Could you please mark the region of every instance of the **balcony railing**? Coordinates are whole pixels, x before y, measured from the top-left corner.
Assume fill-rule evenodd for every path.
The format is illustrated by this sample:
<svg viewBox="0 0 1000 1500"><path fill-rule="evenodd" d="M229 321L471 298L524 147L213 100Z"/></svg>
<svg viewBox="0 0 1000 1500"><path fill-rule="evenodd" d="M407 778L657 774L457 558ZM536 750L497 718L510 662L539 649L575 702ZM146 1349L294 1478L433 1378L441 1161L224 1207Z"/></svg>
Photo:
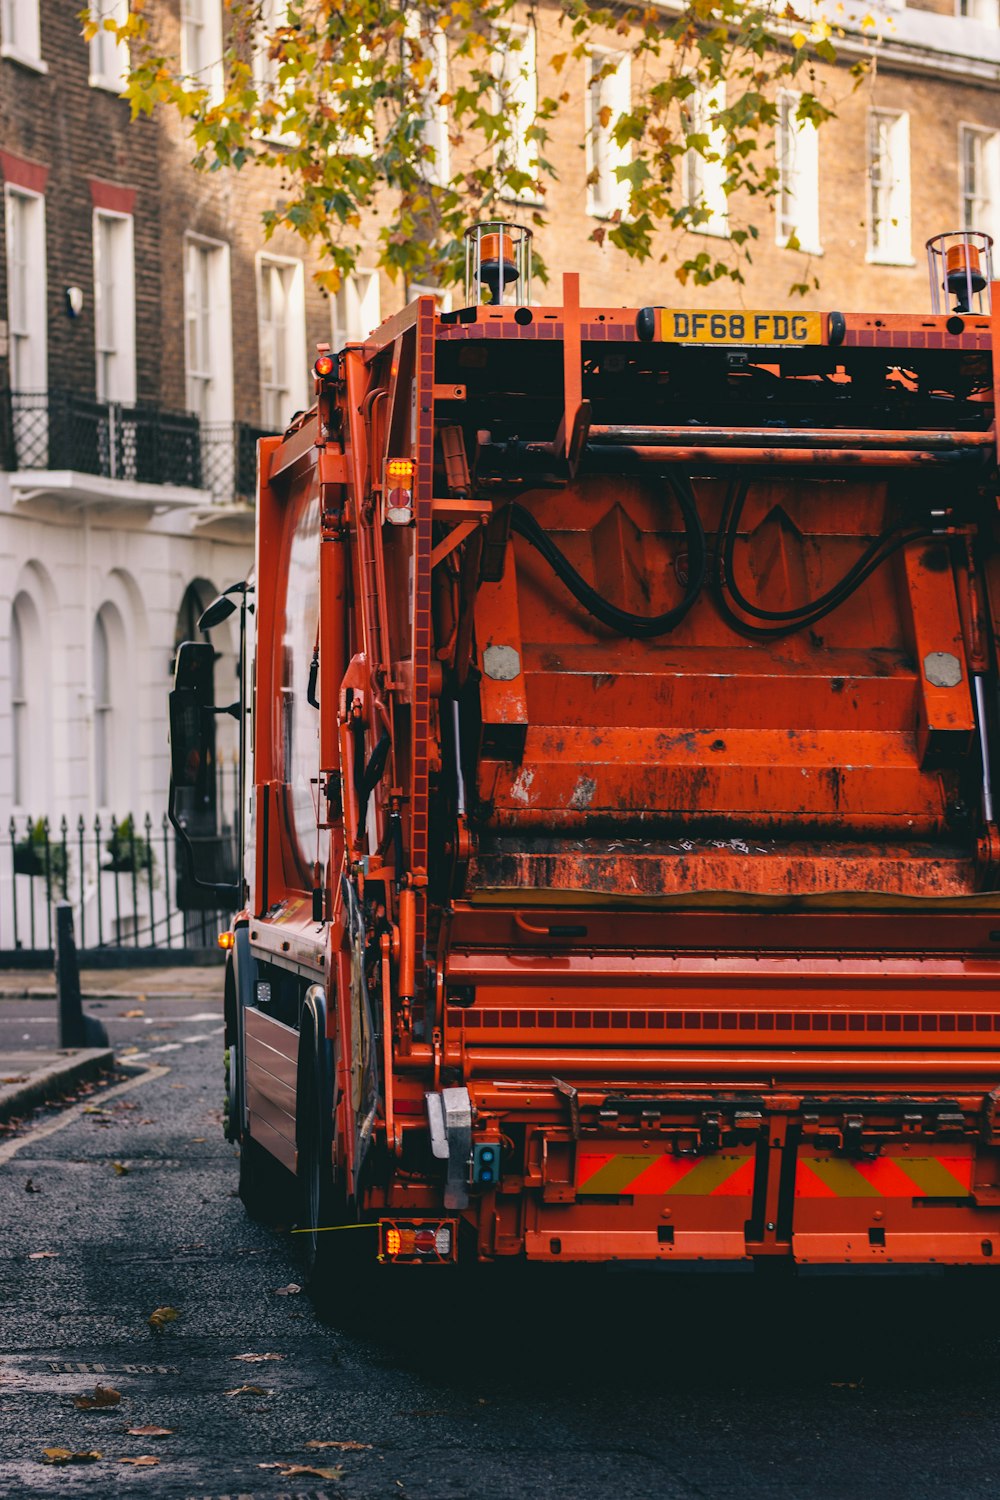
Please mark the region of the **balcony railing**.
<svg viewBox="0 0 1000 1500"><path fill-rule="evenodd" d="M195 414L173 411L151 403L131 405L97 402L71 390L55 388L42 392L0 391L0 470L69 470L137 483L178 485L209 491L214 502L227 505L236 500L251 501L255 492L256 442L265 432L246 423L202 423Z"/></svg>

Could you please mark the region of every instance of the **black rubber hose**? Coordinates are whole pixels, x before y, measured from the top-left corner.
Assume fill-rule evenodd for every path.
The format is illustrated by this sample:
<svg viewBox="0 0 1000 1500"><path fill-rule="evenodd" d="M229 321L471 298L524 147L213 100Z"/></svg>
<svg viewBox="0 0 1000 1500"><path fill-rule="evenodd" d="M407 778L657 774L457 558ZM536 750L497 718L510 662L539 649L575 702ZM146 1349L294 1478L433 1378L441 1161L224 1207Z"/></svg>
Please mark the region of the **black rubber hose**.
<svg viewBox="0 0 1000 1500"><path fill-rule="evenodd" d="M722 532L721 568L718 563L720 553L717 548L717 576L742 611L757 619L774 622L792 622L809 619L836 606L852 593L869 575L873 567L878 567L906 541L927 534L920 529L913 535L899 539L903 522L888 529L875 539L856 560L839 581L819 597L800 606L782 611L768 610L748 599L742 592L736 580L734 558L739 522L750 486L747 481L741 481L733 498L727 498Z"/></svg>
<svg viewBox="0 0 1000 1500"><path fill-rule="evenodd" d="M785 623L770 627L755 626L740 617L732 608L726 596L727 586L732 592L732 580L724 575L724 541L733 525L733 516L739 514L735 509L741 486L734 484L730 486L723 509L713 558L712 579L713 590L719 612L734 631L751 640L776 640L816 624L840 605L886 560L908 542L931 537L935 534L927 528L899 534L888 531L873 544L837 585Z"/></svg>
<svg viewBox="0 0 1000 1500"><path fill-rule="evenodd" d="M620 609L597 593L575 569L530 512L515 502L510 506L512 528L536 549L586 611L609 628L626 637L649 638L668 633L684 619L700 593L705 580L707 565L707 550L704 532L693 493L684 477L676 475L666 476L674 491L683 516L688 549L688 578L684 597L679 604L659 616L646 617Z"/></svg>

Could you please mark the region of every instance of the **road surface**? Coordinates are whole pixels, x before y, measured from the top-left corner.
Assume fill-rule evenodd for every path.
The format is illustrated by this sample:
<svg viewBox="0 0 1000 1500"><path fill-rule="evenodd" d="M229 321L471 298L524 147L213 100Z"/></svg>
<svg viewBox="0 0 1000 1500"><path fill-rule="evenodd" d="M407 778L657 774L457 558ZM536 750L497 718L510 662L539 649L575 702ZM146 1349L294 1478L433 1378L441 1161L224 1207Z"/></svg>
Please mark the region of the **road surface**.
<svg viewBox="0 0 1000 1500"><path fill-rule="evenodd" d="M1000 1490L1000 1279L825 1279L773 1283L751 1275L630 1274L561 1268L467 1275L434 1268L378 1269L327 1289L320 1306L290 1288L302 1279L291 1238L248 1222L236 1194L236 1155L221 1135L221 1004L215 996L109 1000L98 1010L118 1051L144 1071L113 1093L43 1117L34 1129L0 1144L0 1497L145 1496L155 1500L276 1500L280 1496L386 1500L938 1500L995 1500ZM0 1001L0 1047L52 1042L54 1001L31 998ZM100 1452L100 1459L54 1467L42 1462L45 1448ZM111 1386L122 1399L107 1409L78 1409L73 1401L98 1387ZM179 1314L156 1331L147 1321L158 1307ZM170 1429L163 1437L128 1433L145 1425Z"/></svg>

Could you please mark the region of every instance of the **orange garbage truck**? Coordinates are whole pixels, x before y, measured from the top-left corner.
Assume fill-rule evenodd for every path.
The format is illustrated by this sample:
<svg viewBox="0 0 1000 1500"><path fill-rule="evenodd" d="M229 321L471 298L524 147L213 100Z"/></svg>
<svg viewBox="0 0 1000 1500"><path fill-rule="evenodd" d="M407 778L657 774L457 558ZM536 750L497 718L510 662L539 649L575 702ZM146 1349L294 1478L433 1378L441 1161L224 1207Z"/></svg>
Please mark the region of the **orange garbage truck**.
<svg viewBox="0 0 1000 1500"><path fill-rule="evenodd" d="M1000 545L996 410L1000 381L1000 298L990 313L990 239L966 232L929 245L936 310L904 314L584 307L572 273L549 304L530 299L530 232L493 223L469 231L466 305L450 312L423 295L364 340L317 356L314 407L260 447L255 572L207 612L206 628L237 606L243 619L244 865L225 935L230 1135L240 1142L240 1189L251 1213L297 1222L312 1267L348 1238L388 1264L425 1265L481 1261L1000 1265L1000 845L995 790L1000 750ZM182 646L171 704L173 782L190 796L211 777L211 645Z"/></svg>

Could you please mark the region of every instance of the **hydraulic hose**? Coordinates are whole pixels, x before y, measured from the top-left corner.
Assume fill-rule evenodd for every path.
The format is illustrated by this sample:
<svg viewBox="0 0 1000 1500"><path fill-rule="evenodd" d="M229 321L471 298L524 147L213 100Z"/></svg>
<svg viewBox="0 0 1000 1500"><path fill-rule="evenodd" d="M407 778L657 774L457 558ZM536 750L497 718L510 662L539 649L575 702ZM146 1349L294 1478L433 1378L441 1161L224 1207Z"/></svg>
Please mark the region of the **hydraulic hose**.
<svg viewBox="0 0 1000 1500"><path fill-rule="evenodd" d="M903 531L900 524L888 529L873 541L837 583L816 599L795 608L780 611L768 610L750 600L742 593L735 579L734 554L739 521L749 488L747 480L731 487L725 503L713 560L713 586L719 610L732 628L751 639L777 639L817 623L846 601L885 561L909 542L932 537L934 532L927 527ZM756 619L781 623L766 627L752 625L735 613L726 597L726 591L741 610Z"/></svg>
<svg viewBox="0 0 1000 1500"><path fill-rule="evenodd" d="M675 473L664 476L673 489L682 513L688 549L688 578L683 599L671 609L658 616L642 616L619 608L599 594L576 570L529 511L515 502L510 507L512 528L539 552L574 597L590 615L621 635L634 638L651 638L668 633L684 619L702 590L707 570L707 550L704 532L693 493L685 477Z"/></svg>

